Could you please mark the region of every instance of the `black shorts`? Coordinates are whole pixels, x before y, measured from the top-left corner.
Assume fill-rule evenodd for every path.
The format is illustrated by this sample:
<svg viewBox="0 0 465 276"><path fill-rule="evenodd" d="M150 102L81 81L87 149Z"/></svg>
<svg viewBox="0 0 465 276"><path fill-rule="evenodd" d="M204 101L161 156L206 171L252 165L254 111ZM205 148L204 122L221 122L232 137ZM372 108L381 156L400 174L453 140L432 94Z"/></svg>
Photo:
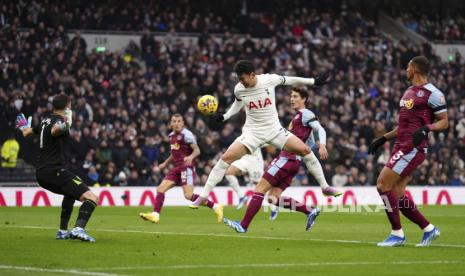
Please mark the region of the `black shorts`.
<svg viewBox="0 0 465 276"><path fill-rule="evenodd" d="M88 186L76 175L64 168L44 168L36 171L36 177L38 182L40 186L54 193L55 193L70 197L78 201L82 195L89 190Z"/></svg>

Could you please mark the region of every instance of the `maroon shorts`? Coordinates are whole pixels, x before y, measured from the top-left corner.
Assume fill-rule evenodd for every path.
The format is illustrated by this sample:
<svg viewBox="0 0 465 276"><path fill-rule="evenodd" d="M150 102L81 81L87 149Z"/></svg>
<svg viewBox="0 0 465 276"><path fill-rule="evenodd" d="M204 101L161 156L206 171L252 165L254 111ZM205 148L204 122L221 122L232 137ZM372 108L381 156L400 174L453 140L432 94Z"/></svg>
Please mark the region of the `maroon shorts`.
<svg viewBox="0 0 465 276"><path fill-rule="evenodd" d="M269 164L264 173L263 178L267 180L272 186L279 188L284 191L288 187L291 185L292 180L298 172L300 167L301 161L291 158L284 156L279 155Z"/></svg>
<svg viewBox="0 0 465 276"><path fill-rule="evenodd" d="M195 167L176 167L172 169L171 169L164 179L167 180L174 181L177 185L181 184L182 185L194 185L195 173Z"/></svg>
<svg viewBox="0 0 465 276"><path fill-rule="evenodd" d="M391 156L388 162L385 166L391 169L398 174L403 177L411 175L414 170L425 160L426 156L426 149L410 148L403 148L399 146L394 146Z"/></svg>

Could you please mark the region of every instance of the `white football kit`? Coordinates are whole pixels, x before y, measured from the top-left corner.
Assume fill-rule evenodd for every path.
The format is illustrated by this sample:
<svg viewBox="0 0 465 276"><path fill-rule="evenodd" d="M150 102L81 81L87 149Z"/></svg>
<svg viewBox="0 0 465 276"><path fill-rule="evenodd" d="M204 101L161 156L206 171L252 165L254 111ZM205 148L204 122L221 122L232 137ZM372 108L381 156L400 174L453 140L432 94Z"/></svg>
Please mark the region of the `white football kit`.
<svg viewBox="0 0 465 276"><path fill-rule="evenodd" d="M288 138L294 135L286 130L280 123L276 106L275 87L279 85L290 85L299 84L314 85L314 78L287 77L274 74L262 74L257 76L257 82L255 86L247 89L242 83L238 83L235 87L234 92L236 99L233 105L224 116L226 121L243 107L246 113L246 121L243 127L241 135L236 140L245 146L251 153L264 144L268 143L281 150L284 146Z"/></svg>
<svg viewBox="0 0 465 276"><path fill-rule="evenodd" d="M231 165L236 167L242 172L248 174L250 181L255 183L259 182L264 172L264 163L261 148L257 148L257 150L251 154L246 154L241 158L233 162Z"/></svg>

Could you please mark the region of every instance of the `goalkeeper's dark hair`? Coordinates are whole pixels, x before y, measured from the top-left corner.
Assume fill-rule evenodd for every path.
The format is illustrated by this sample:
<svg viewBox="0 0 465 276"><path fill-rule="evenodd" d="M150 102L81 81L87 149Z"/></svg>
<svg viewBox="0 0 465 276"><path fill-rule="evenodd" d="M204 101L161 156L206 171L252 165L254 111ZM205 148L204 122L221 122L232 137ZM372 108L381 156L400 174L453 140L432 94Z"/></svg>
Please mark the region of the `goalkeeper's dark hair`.
<svg viewBox="0 0 465 276"><path fill-rule="evenodd" d="M307 101L309 96L308 95L308 91L306 89L299 87L292 87L291 91L290 92L290 93L295 92L299 94L301 98L305 99L305 103Z"/></svg>
<svg viewBox="0 0 465 276"><path fill-rule="evenodd" d="M249 74L254 72L255 70L255 68L252 62L247 60L239 60L234 66L234 72L238 75L236 76L240 76L243 74Z"/></svg>
<svg viewBox="0 0 465 276"><path fill-rule="evenodd" d="M411 62L414 63L415 67L422 75L426 75L428 74L430 69L430 65L428 59L424 56L417 56L413 58L412 57Z"/></svg>
<svg viewBox="0 0 465 276"><path fill-rule="evenodd" d="M54 97L52 101L53 109L56 110L65 110L65 109L70 102L71 101L70 97L64 94L59 94L55 96Z"/></svg>

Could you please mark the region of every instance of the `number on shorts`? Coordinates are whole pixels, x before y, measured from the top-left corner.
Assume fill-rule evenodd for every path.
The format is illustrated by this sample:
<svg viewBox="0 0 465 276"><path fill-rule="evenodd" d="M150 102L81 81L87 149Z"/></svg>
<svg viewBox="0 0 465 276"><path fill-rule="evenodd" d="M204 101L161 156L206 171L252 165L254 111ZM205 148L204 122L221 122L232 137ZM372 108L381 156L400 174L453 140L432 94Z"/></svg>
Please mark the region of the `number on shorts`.
<svg viewBox="0 0 465 276"><path fill-rule="evenodd" d="M404 154L403 152L399 150L397 153L392 156L391 163L393 163L401 158Z"/></svg>

